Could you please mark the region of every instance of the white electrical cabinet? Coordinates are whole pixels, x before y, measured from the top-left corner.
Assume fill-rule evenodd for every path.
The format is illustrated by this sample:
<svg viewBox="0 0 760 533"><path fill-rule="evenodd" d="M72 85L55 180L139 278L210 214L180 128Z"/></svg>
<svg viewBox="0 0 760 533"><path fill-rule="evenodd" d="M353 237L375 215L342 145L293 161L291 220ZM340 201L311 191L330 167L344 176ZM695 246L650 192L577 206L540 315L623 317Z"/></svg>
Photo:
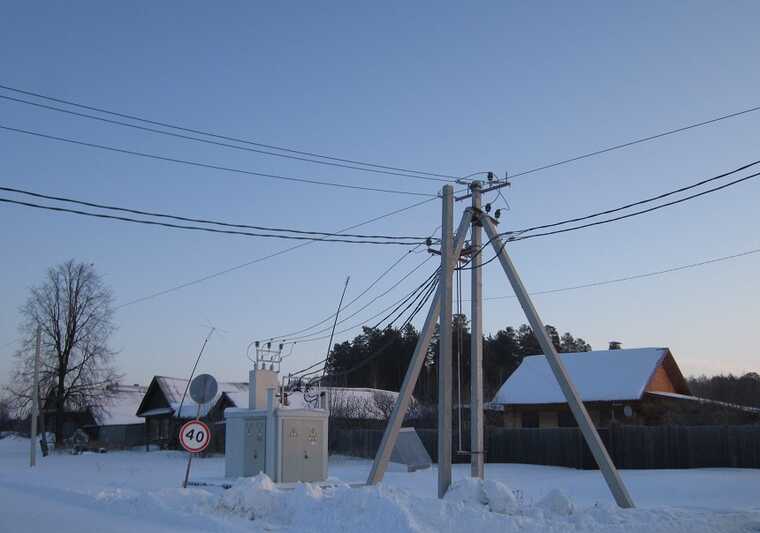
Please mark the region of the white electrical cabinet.
<svg viewBox="0 0 760 533"><path fill-rule="evenodd" d="M324 481L327 477L327 460L328 412L323 409L292 409L280 407L269 410L258 410L231 408L225 410L226 429L225 446L225 475L229 478L254 476L261 472L265 473L277 483Z"/></svg>

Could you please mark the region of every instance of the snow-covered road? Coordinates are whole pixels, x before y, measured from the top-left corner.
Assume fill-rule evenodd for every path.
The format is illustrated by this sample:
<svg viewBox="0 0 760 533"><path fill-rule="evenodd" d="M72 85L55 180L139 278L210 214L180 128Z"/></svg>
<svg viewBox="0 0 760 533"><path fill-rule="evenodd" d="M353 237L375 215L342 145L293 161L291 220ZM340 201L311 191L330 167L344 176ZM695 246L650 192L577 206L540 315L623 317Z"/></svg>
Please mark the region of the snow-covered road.
<svg viewBox="0 0 760 533"><path fill-rule="evenodd" d="M265 479L246 480L228 491L213 487L179 489L187 456L179 452L112 452L107 454L57 455L39 460L36 469L28 468L28 440L9 438L0 440L0 533L50 532L131 532L148 533L218 531L360 531L364 533L399 531L421 532L448 531L607 531L760 532L760 470L712 469L653 471L623 471L623 476L639 508L619 511L614 505L598 472L528 465L488 464L485 476L497 482L483 485L466 481L468 466L455 465L455 487L444 502L435 498L435 469L409 474L399 469L389 472L382 487L356 489L341 485L329 490L302 486L292 492L272 488ZM348 482L365 480L370 461L337 457L330 461L330 476ZM219 478L223 473L222 457L194 460L192 479Z"/></svg>

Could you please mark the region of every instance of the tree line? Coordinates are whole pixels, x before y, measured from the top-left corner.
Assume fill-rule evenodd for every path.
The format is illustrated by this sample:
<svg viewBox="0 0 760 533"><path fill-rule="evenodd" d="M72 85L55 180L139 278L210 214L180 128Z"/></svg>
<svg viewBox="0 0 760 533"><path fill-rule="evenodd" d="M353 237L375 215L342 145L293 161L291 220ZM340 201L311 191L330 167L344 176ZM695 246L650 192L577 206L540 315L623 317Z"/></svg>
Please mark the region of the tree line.
<svg viewBox="0 0 760 533"><path fill-rule="evenodd" d="M383 329L366 327L353 340L335 344L328 358L326 376L321 382L325 385L352 387L366 387L398 391L409 364L420 333L410 324L401 329L389 327ZM484 397L488 400L519 365L523 357L542 353L532 329L526 323L516 327L509 326L483 338L483 361ZM461 397L463 402L469 400L470 344L471 334L468 321L463 315L455 315L453 319L453 367L455 387L461 382ZM439 347L439 332L436 328L431 344L426 353L425 360L414 394L418 401L429 403L435 402L437 395L437 366ZM570 352L590 351L591 347L586 341L567 332L561 335L555 327L547 324L546 329L557 351L565 353Z"/></svg>

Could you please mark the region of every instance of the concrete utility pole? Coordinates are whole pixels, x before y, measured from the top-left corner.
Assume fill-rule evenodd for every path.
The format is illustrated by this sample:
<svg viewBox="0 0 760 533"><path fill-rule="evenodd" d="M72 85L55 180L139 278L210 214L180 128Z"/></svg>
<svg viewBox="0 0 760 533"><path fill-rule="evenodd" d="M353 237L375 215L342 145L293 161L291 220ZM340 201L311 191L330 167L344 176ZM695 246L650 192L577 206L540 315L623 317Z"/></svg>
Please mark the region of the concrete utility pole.
<svg viewBox="0 0 760 533"><path fill-rule="evenodd" d="M411 402L413 391L426 358L440 310L441 288L437 288L425 321L422 327L397 399L386 427L372 466L367 482L368 485L374 485L382 481L402 424ZM459 226L454 240L453 253L455 257L461 253L472 216L472 212L469 208L464 214Z"/></svg>
<svg viewBox="0 0 760 533"><path fill-rule="evenodd" d="M40 410L39 403L39 370L41 346L41 330L38 325L36 333L36 343L34 365L32 391L32 406L31 421L30 444L30 466L34 467L36 464L37 425Z"/></svg>
<svg viewBox="0 0 760 533"><path fill-rule="evenodd" d="M438 497L443 498L451 483L452 454L452 285L454 258L453 251L453 186L446 184L443 188L442 215L441 260L439 288L441 296L439 326L438 391L438 434L437 438L438 482Z"/></svg>
<svg viewBox="0 0 760 533"><path fill-rule="evenodd" d="M618 505L623 508L633 508L634 503L625 485L607 451L575 387L571 381L564 365L557 353L518 273L507 253L505 246L492 220L485 214L479 213L479 218L485 230L524 312L573 414L584 437Z"/></svg>
<svg viewBox="0 0 760 533"><path fill-rule="evenodd" d="M482 242L482 227L477 216L473 216L471 232L471 334L470 377L470 423L471 477L484 479L483 389L483 353L482 330L483 326L482 309L482 270L481 266L483 255L481 250ZM481 204L481 185L480 181L473 181L470 186L472 194L472 208L474 214L480 212Z"/></svg>

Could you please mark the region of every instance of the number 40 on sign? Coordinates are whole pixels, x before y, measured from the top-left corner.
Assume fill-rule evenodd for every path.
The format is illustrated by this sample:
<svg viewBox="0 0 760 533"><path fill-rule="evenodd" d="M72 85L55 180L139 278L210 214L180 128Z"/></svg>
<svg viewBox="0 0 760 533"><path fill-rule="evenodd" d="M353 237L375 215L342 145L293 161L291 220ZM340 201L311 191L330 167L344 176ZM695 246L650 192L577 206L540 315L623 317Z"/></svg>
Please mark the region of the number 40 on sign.
<svg viewBox="0 0 760 533"><path fill-rule="evenodd" d="M211 435L208 427L205 423L198 420L191 420L183 425L180 430L180 443L187 452L192 453L199 453L205 450L209 446Z"/></svg>

